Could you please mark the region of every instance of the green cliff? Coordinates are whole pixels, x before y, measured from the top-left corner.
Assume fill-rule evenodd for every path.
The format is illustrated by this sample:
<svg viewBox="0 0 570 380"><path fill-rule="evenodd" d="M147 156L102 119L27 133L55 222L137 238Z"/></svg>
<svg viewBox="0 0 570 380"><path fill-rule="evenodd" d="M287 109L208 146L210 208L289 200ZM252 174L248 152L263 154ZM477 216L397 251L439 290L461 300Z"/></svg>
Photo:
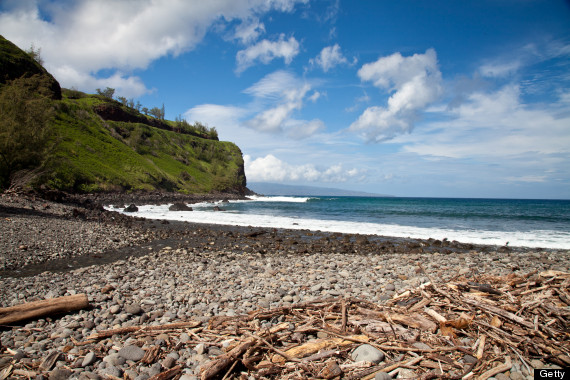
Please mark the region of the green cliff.
<svg viewBox="0 0 570 380"><path fill-rule="evenodd" d="M56 80L28 54L0 36L0 66L2 74L0 85L0 172L2 188L18 186L78 192L148 191L165 191L187 193L205 193L215 191L228 191L242 193L247 190L241 150L234 143L218 141L217 135L199 125L157 119L140 113L135 109L100 95L89 95L73 90L61 90Z"/></svg>

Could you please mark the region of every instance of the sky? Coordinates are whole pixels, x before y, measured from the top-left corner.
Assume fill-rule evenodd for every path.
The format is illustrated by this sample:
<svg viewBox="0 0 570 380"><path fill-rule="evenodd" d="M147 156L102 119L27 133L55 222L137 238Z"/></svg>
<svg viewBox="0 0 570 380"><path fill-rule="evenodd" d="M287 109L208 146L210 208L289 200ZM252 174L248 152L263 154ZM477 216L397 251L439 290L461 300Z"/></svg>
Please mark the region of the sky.
<svg viewBox="0 0 570 380"><path fill-rule="evenodd" d="M570 199L570 1L556 0L357 0L0 0L0 34L24 49L39 48L46 67L64 87L94 93L97 88L115 87L115 95L136 99L148 108L164 106L168 120L181 116L192 123L198 121L217 129L221 140L235 142L243 151L247 181L331 187L400 196Z"/></svg>

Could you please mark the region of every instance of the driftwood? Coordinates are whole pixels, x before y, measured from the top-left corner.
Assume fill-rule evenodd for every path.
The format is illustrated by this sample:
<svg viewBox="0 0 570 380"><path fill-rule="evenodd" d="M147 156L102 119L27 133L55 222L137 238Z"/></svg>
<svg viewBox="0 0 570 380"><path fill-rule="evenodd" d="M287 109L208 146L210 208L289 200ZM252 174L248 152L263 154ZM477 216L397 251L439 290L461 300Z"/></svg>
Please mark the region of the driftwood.
<svg viewBox="0 0 570 380"><path fill-rule="evenodd" d="M290 349L284 352L286 355L292 358L303 358L320 351L334 347L341 347L354 344L355 340L365 343L370 339L365 335L358 335L356 336L349 336L344 338L338 338L322 339L307 343ZM284 356L274 356L272 360L273 363L285 362Z"/></svg>
<svg viewBox="0 0 570 380"><path fill-rule="evenodd" d="M67 296L43 300L30 302L10 307L0 308L0 325L7 325L31 319L39 318L52 315L80 310L89 307L89 302L86 294L79 294L77 295Z"/></svg>
<svg viewBox="0 0 570 380"><path fill-rule="evenodd" d="M181 322L163 325L151 326L132 326L102 331L91 335L86 339L91 340L98 340L110 337L114 335L119 335L131 333L136 332L147 331L168 330L184 328L191 328L199 326L202 322L192 321L187 322Z"/></svg>
<svg viewBox="0 0 570 380"><path fill-rule="evenodd" d="M570 313L568 309L570 274L553 271L521 275L511 274L502 277L483 275L467 279L456 277L452 282L438 283L427 273L430 282L395 296L383 305L356 298L334 298L307 302L235 316L221 316L210 318L207 325L192 321L153 326L135 326L98 332L92 335L84 342L72 342L84 354L89 351L97 351L99 357L114 346L98 341L113 337L113 343L133 339L147 352L141 362L148 365L162 362L171 350L191 349L211 360L201 366L200 379L234 379L251 377L269 379L327 378L342 379L372 379L380 372L389 373L394 379L401 371L412 372L417 379L485 379L518 367L523 376L532 375L532 359L565 367L570 366ZM351 352L365 342L383 352L386 358L381 363L353 362ZM43 363L32 368L36 374L46 374L56 360L69 360L65 350L73 346L67 345L60 354L56 351L46 357ZM31 369L16 362L0 371L0 377L25 378ZM179 377L185 363L179 363L155 376L155 380ZM148 343L156 334L167 334L166 347ZM221 348L223 353L216 356L207 351L208 346ZM189 335L182 341L179 337L183 332Z"/></svg>

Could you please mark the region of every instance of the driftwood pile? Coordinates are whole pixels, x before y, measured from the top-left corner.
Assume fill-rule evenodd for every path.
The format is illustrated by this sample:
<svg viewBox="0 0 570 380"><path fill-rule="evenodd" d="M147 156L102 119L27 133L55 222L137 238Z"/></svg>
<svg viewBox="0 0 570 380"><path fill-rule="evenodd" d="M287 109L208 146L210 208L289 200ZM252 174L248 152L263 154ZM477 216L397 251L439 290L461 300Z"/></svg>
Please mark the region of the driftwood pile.
<svg viewBox="0 0 570 380"><path fill-rule="evenodd" d="M347 298L321 300L267 310L258 310L247 315L212 317L206 326L198 322L184 322L161 326L132 327L95 333L84 342L74 342L80 347L104 347L97 342L115 335L135 337L142 347L146 337L167 334L174 337L186 332L192 339L183 344L194 349L200 345L202 350L216 346L224 352L201 366L201 379L247 379L252 376L258 379L301 379L305 378L344 379L405 378L484 379L511 370L514 364L524 373L533 374L531 361L535 359L564 367L570 367L570 274L556 271L523 275L493 276L485 275L469 279L458 278L448 283L437 283L431 277L429 283L398 295L382 306L361 299ZM384 360L378 363L353 361L351 354L354 349L366 343L384 353ZM141 361L148 364L163 360L170 350L183 348L177 339L173 339L164 347L145 347L146 355ZM184 367L180 364L167 369L152 379L179 378Z"/></svg>
<svg viewBox="0 0 570 380"><path fill-rule="evenodd" d="M326 378L371 379L379 372L386 372L394 377L403 369L410 369L416 378L485 379L511 369L513 362L517 361L532 375L531 359L538 359L565 367L570 366L570 274L556 271L548 271L523 276L511 275L504 277L482 276L475 281L459 281L443 284L432 282L394 297L385 307L357 299L342 299L313 302L254 313L244 317L217 317L210 321L207 331L222 339L235 338L236 346L214 361L202 372L202 379L209 379L221 374L225 378L239 377L242 372L260 378ZM384 352L386 359L382 363L352 362L350 352L360 344L369 344ZM269 328L263 328L261 321L281 321ZM307 340L310 335L321 338Z"/></svg>

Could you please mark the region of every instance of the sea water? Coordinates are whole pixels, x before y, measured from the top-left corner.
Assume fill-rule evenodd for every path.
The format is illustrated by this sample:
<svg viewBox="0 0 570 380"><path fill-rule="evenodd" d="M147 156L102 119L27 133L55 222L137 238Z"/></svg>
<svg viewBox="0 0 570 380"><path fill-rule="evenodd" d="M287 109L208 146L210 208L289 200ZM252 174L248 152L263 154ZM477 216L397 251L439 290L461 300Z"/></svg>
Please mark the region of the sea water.
<svg viewBox="0 0 570 380"><path fill-rule="evenodd" d="M399 237L446 239L467 243L552 248L557 249L570 249L570 200L463 199L451 198L350 197L304 197L262 196L248 200L225 203L201 203L192 205L194 212L176 212L167 210L170 205L155 205L139 206L139 211L131 214L147 218L175 220L202 223L294 229L302 229ZM215 205L226 210L222 212L212 210ZM108 206L110 210L121 211Z"/></svg>

